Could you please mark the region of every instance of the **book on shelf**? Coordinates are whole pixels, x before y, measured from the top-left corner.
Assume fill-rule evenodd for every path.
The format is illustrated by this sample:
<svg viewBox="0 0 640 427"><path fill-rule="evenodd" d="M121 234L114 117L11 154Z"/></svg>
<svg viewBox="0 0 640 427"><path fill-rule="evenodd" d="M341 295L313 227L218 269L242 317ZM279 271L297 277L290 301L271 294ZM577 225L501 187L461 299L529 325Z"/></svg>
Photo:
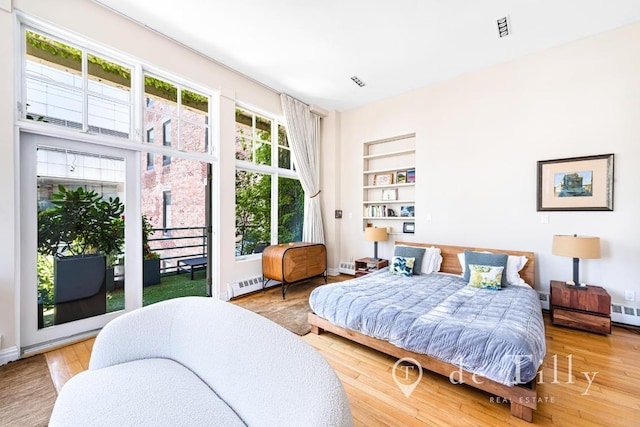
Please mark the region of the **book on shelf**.
<svg viewBox="0 0 640 427"><path fill-rule="evenodd" d="M406 171L398 171L396 174L396 181L398 184L402 184L407 182L407 175Z"/></svg>
<svg viewBox="0 0 640 427"><path fill-rule="evenodd" d="M409 183L415 183L415 169L411 169L406 171L406 182Z"/></svg>

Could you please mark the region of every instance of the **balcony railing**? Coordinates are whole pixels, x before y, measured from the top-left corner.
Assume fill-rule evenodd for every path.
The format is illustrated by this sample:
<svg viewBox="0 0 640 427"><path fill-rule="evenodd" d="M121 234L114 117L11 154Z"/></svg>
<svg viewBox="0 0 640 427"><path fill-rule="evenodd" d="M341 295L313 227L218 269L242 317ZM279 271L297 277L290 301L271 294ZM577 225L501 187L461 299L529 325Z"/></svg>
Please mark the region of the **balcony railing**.
<svg viewBox="0 0 640 427"><path fill-rule="evenodd" d="M161 273L165 274L168 273L177 272L177 265L179 260L197 257L203 257L207 256L207 244L206 227L201 226L195 227L179 227L154 229L152 235L148 240L151 250L159 254L161 261Z"/></svg>

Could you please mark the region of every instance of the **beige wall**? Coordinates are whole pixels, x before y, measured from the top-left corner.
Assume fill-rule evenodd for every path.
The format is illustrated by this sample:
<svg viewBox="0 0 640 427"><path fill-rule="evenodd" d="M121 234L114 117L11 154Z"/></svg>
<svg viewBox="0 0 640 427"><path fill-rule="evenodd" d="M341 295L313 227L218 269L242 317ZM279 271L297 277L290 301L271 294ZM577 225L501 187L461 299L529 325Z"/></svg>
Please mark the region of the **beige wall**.
<svg viewBox="0 0 640 427"><path fill-rule="evenodd" d="M353 153L362 153L362 142L413 132L417 133L416 168L416 230L414 241L536 251L536 289L548 290L550 279L571 280L572 259L551 255L551 243L553 234L600 235L602 243L602 259L581 261L581 280L604 286L616 302L624 302L624 290L634 290L640 299L640 283L635 278L636 260L640 258L639 192L640 176L640 78L640 23L476 72L391 99L342 113L342 205L347 217L343 222L341 258L368 256L372 253L371 244L363 239L361 215L362 161L354 168ZM536 161L607 153L615 153L615 210L611 212L545 212L550 223L541 223L542 213L536 211ZM391 256L392 242L380 243L381 254Z"/></svg>

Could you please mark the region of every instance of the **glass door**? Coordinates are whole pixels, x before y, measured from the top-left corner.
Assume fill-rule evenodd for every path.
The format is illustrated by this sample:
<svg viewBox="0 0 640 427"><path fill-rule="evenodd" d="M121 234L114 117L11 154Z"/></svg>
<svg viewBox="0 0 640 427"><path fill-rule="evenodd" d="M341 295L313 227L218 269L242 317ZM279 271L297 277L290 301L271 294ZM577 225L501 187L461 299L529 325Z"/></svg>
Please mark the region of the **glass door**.
<svg viewBox="0 0 640 427"><path fill-rule="evenodd" d="M142 276L142 221L133 221L129 218L141 218L139 198L140 156L133 151L38 135L23 133L20 140L21 190L21 254L21 348L28 353L96 330L121 313L141 306L142 287L129 285L122 293L122 304L115 305L110 302L112 294L118 288L126 269L128 277Z"/></svg>

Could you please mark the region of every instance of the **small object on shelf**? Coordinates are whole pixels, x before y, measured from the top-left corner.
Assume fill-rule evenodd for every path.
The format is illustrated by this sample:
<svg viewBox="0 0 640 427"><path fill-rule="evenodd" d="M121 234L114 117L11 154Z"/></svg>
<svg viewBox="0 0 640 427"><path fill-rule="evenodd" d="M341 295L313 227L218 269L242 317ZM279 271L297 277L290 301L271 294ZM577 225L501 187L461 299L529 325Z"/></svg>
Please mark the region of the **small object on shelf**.
<svg viewBox="0 0 640 427"><path fill-rule="evenodd" d="M415 169L411 169L406 171L406 182L409 183L415 183Z"/></svg>
<svg viewBox="0 0 640 427"><path fill-rule="evenodd" d="M387 201L395 201L397 198L397 189L393 188L395 189L387 189L382 191L382 200Z"/></svg>
<svg viewBox="0 0 640 427"><path fill-rule="evenodd" d="M385 185L389 185L393 183L393 176L392 172L387 174L378 174L374 175L374 185L377 186Z"/></svg>
<svg viewBox="0 0 640 427"><path fill-rule="evenodd" d="M400 216L403 217L414 217L414 206L401 206L400 212Z"/></svg>

